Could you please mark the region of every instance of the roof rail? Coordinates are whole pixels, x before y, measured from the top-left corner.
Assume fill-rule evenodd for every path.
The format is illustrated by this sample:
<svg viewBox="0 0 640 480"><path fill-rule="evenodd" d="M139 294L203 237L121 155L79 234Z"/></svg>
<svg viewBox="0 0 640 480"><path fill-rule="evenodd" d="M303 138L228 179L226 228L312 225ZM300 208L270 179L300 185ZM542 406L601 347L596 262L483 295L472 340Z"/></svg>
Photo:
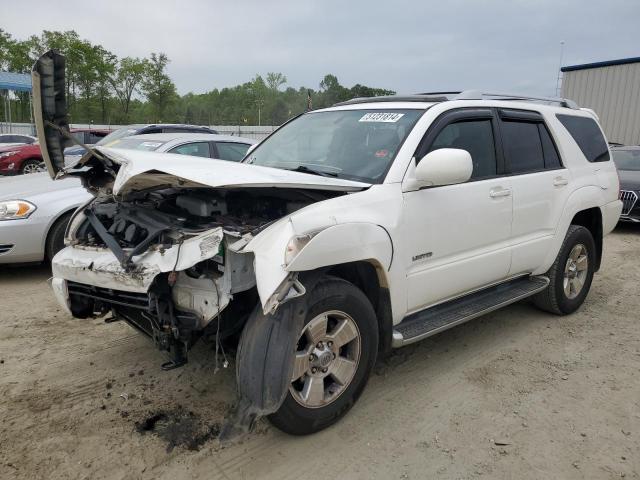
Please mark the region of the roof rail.
<svg viewBox="0 0 640 480"><path fill-rule="evenodd" d="M428 92L409 95L397 95L370 97L360 97L337 103L333 106L340 106L376 102L439 102L455 100L483 100L487 99L500 100L527 101L557 104L562 107L573 109L579 109L578 105L572 100L564 98L531 96L527 95L508 93L502 93L484 92L477 90L463 90L465 91L433 92Z"/></svg>
<svg viewBox="0 0 640 480"><path fill-rule="evenodd" d="M450 98L452 100L480 100L489 98L497 100L512 100L533 101L549 103L555 103L563 107L574 109L579 109L578 105L572 100L564 98L552 97L532 96L519 94L484 92L477 90L465 90Z"/></svg>
<svg viewBox="0 0 640 480"><path fill-rule="evenodd" d="M340 106L376 102L440 102L450 100L447 96L442 95L420 94L414 95L394 95L370 97L360 97L337 103L332 106Z"/></svg>

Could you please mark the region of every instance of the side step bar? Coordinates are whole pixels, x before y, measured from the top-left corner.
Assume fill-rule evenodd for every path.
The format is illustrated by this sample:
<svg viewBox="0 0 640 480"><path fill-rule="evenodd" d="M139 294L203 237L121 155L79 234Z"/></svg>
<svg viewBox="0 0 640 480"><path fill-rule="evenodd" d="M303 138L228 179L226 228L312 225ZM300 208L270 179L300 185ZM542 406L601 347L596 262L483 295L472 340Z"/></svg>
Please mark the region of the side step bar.
<svg viewBox="0 0 640 480"><path fill-rule="evenodd" d="M475 292L464 296L426 309L407 316L395 327L392 337L392 347L397 348L421 340L468 321L533 295L545 289L549 283L549 278L540 276L522 277Z"/></svg>

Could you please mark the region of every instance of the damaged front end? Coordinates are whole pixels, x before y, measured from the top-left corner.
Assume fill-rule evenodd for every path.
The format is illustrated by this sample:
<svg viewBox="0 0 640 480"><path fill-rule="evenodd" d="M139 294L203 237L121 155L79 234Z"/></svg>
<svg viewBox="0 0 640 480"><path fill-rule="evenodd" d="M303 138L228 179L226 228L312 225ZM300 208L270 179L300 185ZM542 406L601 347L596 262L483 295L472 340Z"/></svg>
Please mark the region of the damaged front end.
<svg viewBox="0 0 640 480"><path fill-rule="evenodd" d="M186 362L188 349L202 336L220 339L239 333L252 310L259 304L253 252L244 250L253 238L274 222L313 202L333 196L335 192L313 192L291 189L226 189L159 187L143 191L131 191L117 199L111 195L101 195L77 212L70 224L67 240L70 247L61 251L52 262L54 290L73 316L83 318L110 314L109 321L122 320L150 336L161 350L171 352L173 358L162 367L173 368ZM292 290L292 286L283 281L283 289Z"/></svg>

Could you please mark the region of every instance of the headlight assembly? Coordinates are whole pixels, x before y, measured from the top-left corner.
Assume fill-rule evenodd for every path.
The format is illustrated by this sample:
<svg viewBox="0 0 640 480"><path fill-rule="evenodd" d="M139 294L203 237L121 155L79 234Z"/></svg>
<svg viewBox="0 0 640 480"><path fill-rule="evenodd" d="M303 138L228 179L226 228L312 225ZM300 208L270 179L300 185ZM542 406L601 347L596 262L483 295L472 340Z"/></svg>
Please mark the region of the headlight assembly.
<svg viewBox="0 0 640 480"><path fill-rule="evenodd" d="M293 236L289 241L286 248L285 253L285 265L289 265L301 251L318 232L315 232L310 234Z"/></svg>
<svg viewBox="0 0 640 480"><path fill-rule="evenodd" d="M17 151L10 151L6 152L0 153L0 158L5 158L14 155L18 153Z"/></svg>
<svg viewBox="0 0 640 480"><path fill-rule="evenodd" d="M36 206L29 202L22 200L11 200L9 201L0 201L0 221L20 219L28 218L36 209Z"/></svg>

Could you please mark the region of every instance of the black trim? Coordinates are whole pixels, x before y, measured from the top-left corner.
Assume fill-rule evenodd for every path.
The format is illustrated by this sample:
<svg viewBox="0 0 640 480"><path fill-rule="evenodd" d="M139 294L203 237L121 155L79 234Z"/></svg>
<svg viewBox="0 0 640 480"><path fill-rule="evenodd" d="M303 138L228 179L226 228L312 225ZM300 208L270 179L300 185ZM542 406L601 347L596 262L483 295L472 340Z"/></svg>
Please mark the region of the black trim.
<svg viewBox="0 0 640 480"><path fill-rule="evenodd" d="M621 65L636 63L640 63L640 57L631 57L622 59L605 61L567 66L561 68L561 72L566 72L605 67Z"/></svg>
<svg viewBox="0 0 640 480"><path fill-rule="evenodd" d="M434 141L441 131L450 124L463 121L484 120L491 120L494 140L494 147L496 162L496 175L472 178L466 183L485 180L504 176L505 168L504 157L501 146L501 138L497 128L497 119L493 108L489 107L465 107L448 110L444 112L433 121L427 130L419 144L414 155L417 164L428 152Z"/></svg>
<svg viewBox="0 0 640 480"><path fill-rule="evenodd" d="M535 111L526 110L510 109L498 108L498 115L501 120L523 121L528 122L543 123L544 121L542 116L539 112Z"/></svg>
<svg viewBox="0 0 640 480"><path fill-rule="evenodd" d="M517 176L556 170L566 169L561 155L551 131L545 121L543 116L537 111L509 109L502 109L497 109L500 120L498 129L500 133L500 148L504 161L504 167L505 176ZM518 122L538 123L538 134L543 156L543 162L544 168L522 172L512 172L510 164L504 152L504 143L502 140L502 122L509 122L507 121ZM560 167L547 168L547 160L544 153L544 147L540 133L540 125L546 129L552 144L560 163Z"/></svg>

